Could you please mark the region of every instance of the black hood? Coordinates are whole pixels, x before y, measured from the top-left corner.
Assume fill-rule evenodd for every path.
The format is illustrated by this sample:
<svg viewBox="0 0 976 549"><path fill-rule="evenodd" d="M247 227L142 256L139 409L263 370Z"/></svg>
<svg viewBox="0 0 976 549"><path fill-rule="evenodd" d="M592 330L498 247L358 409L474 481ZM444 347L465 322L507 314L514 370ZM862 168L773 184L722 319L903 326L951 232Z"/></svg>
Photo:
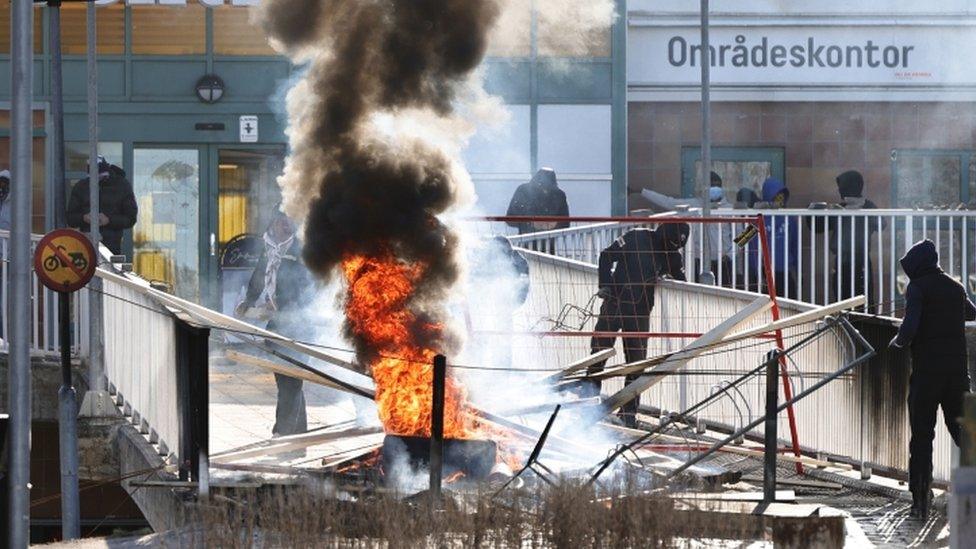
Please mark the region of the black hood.
<svg viewBox="0 0 976 549"><path fill-rule="evenodd" d="M900 261L901 266L910 279L914 279L935 272L940 272L941 270L938 264L939 260L939 256L934 243L930 240L926 239L915 244L905 255Z"/></svg>
<svg viewBox="0 0 976 549"><path fill-rule="evenodd" d="M530 182L530 183L546 187L558 187L556 174L554 170L550 168L542 168L534 175Z"/></svg>
<svg viewBox="0 0 976 549"><path fill-rule="evenodd" d="M676 251L685 247L690 233L690 226L686 223L668 223L663 225L654 231L654 241L656 249L662 251Z"/></svg>
<svg viewBox="0 0 976 549"><path fill-rule="evenodd" d="M839 193L842 198L855 198L863 196L864 180L862 174L854 169L840 174L836 179Z"/></svg>

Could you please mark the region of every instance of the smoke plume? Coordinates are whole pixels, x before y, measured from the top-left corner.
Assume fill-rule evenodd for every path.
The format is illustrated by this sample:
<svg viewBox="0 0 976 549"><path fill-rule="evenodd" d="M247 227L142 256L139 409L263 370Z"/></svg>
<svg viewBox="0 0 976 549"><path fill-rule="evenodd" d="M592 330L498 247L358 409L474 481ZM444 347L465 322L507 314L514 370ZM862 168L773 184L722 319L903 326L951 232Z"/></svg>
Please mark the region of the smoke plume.
<svg viewBox="0 0 976 549"><path fill-rule="evenodd" d="M420 319L438 315L439 301L458 275L455 253L458 238L436 218L471 191L469 179L459 161L455 148L433 138L449 126L459 96L468 92L470 78L485 54L488 34L499 12L498 0L270 0L263 3L259 17L272 43L295 62L309 65L304 77L288 94L290 154L280 180L286 211L295 219L305 219L305 264L320 277L328 278L343 259L352 255L379 256L389 254L408 264L421 263L427 266L410 305Z"/></svg>

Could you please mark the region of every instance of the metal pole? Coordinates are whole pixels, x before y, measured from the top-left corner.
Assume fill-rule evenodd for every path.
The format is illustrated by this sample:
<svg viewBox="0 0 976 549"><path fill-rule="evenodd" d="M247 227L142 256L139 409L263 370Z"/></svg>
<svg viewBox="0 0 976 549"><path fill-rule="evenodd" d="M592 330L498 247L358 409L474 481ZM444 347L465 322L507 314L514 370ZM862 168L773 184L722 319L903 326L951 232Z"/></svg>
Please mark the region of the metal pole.
<svg viewBox="0 0 976 549"><path fill-rule="evenodd" d="M701 109L702 135L701 139L702 181L702 214L705 218L711 215L710 196L709 192L711 181L710 175L712 170L711 151L710 89L710 67L712 60L709 37L709 0L701 0ZM705 232L702 242L702 252L700 280L702 284L715 284L715 277L711 269L711 245L707 228L703 225L701 230Z"/></svg>
<svg viewBox="0 0 976 549"><path fill-rule="evenodd" d="M446 356L438 355L434 358L433 369L433 386L431 422L430 454L429 458L430 472L430 492L432 501L436 502L440 500L442 483L444 402L446 379Z"/></svg>
<svg viewBox="0 0 976 549"><path fill-rule="evenodd" d="M100 207L100 188L98 162L98 101L97 94L96 23L96 8L94 2L88 2L87 9L87 80L89 135L89 195L90 237L96 250L96 262L100 256L100 225L99 221ZM94 403L101 403L100 393L105 391L104 369L102 341L102 305L101 280L96 276L89 285L93 291L89 292L90 315L89 346L90 351L89 362L90 391L99 397Z"/></svg>
<svg viewBox="0 0 976 549"><path fill-rule="evenodd" d="M70 306L71 294L63 292L58 292L60 353L62 376L62 385L59 390L59 439L61 478L62 538L68 540L80 538L80 508L78 482L78 455L76 422L78 410L76 392L72 384L70 325Z"/></svg>
<svg viewBox="0 0 976 549"><path fill-rule="evenodd" d="M51 91L52 147L53 161L51 165L53 172L54 193L52 199L55 228L62 228L67 226L66 217L66 200L68 189L64 178L65 165L64 124L61 33L61 0L48 0L49 14L49 39Z"/></svg>
<svg viewBox="0 0 976 549"><path fill-rule="evenodd" d="M9 323L9 399L10 421L9 444L10 449L9 490L9 546L13 549L27 548L29 541L30 428L31 423L30 330L32 178L33 9L31 0L11 0L11 192L12 214L9 263L8 318L17 320Z"/></svg>
<svg viewBox="0 0 976 549"><path fill-rule="evenodd" d="M778 351L771 351L766 364L766 377L765 436L763 496L764 503L771 503L776 501L778 429L778 415L777 411L779 391L778 392L779 355Z"/></svg>

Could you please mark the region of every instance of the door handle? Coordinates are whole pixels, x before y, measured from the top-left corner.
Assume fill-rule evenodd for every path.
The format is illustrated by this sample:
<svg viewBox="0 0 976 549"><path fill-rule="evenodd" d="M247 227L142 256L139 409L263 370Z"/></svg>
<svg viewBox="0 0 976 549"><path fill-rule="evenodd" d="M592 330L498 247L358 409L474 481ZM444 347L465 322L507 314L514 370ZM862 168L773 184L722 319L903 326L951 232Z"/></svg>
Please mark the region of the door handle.
<svg viewBox="0 0 976 549"><path fill-rule="evenodd" d="M217 247L216 236L214 233L210 233L210 255L215 258L217 254Z"/></svg>

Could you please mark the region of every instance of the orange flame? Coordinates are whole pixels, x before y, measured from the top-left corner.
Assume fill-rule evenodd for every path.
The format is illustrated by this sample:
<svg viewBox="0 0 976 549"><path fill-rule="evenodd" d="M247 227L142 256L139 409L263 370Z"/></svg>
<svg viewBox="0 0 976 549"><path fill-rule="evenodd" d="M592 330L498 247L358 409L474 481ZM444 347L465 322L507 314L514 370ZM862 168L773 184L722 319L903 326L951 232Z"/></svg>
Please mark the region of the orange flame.
<svg viewBox="0 0 976 549"><path fill-rule="evenodd" d="M342 269L348 286L345 313L351 330L358 339L365 341L376 357L369 365L376 385L376 400L381 421L387 434L430 437L433 370L432 362L437 352L419 340L436 340L443 329L443 325L420 322L409 307L416 283L424 274L426 264L405 264L388 251L373 256L347 255L342 262ZM466 397L463 387L448 375L445 391L444 437L454 439L473 438L472 421L464 414Z"/></svg>

